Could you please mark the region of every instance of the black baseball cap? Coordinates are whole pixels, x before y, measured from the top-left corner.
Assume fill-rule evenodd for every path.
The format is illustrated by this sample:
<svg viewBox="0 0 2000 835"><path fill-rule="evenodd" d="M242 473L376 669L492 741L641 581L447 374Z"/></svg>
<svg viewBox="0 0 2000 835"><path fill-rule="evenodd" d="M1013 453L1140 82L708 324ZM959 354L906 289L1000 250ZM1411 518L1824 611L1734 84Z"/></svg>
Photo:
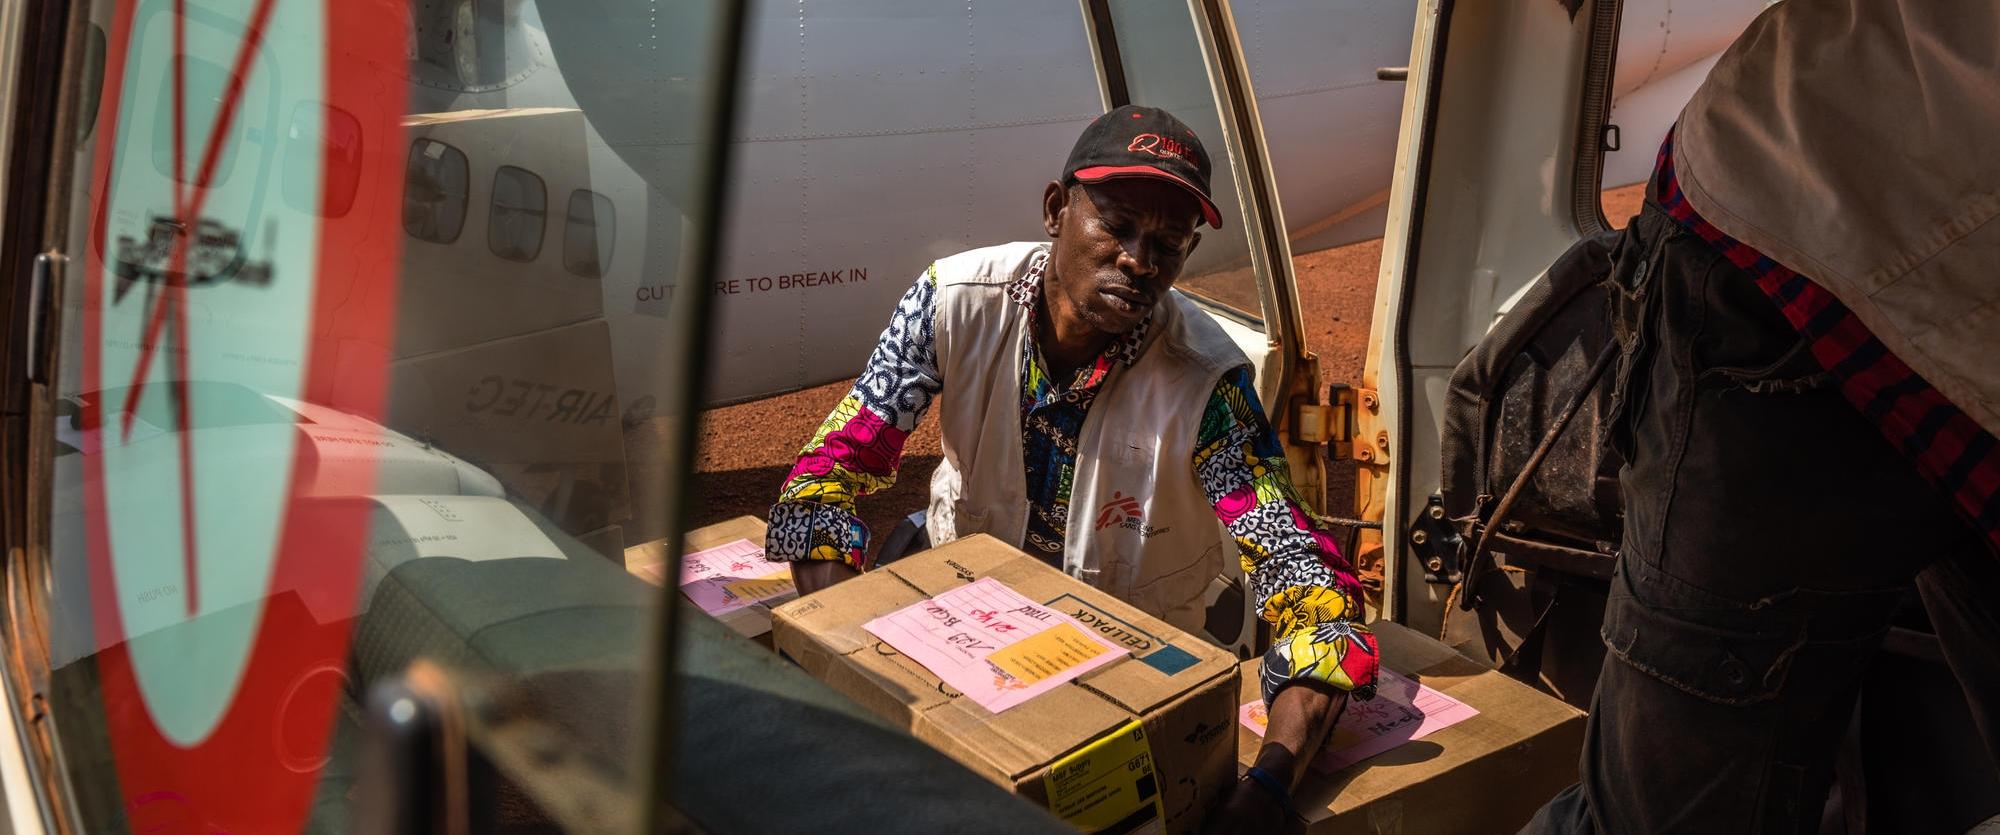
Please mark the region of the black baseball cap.
<svg viewBox="0 0 2000 835"><path fill-rule="evenodd" d="M1176 183L1198 199L1206 222L1217 229L1222 227L1221 216L1209 194L1210 160L1201 142L1188 126L1163 109L1136 105L1125 105L1103 114L1087 126L1074 147L1063 170L1063 182L1097 183L1118 178L1148 177Z"/></svg>

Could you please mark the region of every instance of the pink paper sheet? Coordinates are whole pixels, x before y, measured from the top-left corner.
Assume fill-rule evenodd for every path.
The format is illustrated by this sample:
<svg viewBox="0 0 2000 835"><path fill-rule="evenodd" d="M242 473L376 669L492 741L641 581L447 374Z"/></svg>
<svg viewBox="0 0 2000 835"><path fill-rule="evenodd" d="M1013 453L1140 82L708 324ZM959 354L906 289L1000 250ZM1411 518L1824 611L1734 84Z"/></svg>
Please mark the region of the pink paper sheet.
<svg viewBox="0 0 2000 835"><path fill-rule="evenodd" d="M997 714L1126 655L1126 651L1061 613L1028 600L993 578L985 578L865 623L864 629L916 662L978 704ZM1029 666L1041 671L1044 676L1032 679L1019 676L1021 656L1030 656ZM1044 635L1029 645L1022 642Z"/></svg>
<svg viewBox="0 0 2000 835"><path fill-rule="evenodd" d="M1330 773L1478 715L1477 709L1413 680L1384 669L1378 675L1376 699L1368 701L1350 700L1328 743L1311 765L1316 772ZM1266 707L1260 700L1241 705L1239 716L1241 723L1260 736L1264 735L1267 722Z"/></svg>
<svg viewBox="0 0 2000 835"><path fill-rule="evenodd" d="M720 616L760 601L782 596L792 591L787 564L767 561L762 547L746 539L740 539L718 546L687 554L681 559L680 588L692 602L711 615ZM752 597L739 594L730 586L749 580L784 580L780 583L758 584ZM656 579L663 569L649 566Z"/></svg>

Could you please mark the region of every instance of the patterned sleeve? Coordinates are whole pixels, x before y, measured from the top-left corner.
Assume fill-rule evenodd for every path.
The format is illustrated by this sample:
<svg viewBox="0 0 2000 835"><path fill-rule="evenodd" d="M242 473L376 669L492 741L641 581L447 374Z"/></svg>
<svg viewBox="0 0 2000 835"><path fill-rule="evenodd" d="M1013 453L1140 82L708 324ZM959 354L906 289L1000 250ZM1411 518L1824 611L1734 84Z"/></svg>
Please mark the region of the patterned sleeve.
<svg viewBox="0 0 2000 835"><path fill-rule="evenodd" d="M869 533L856 512L856 498L885 489L894 484L906 439L942 388L934 342L935 264L903 296L855 385L822 423L802 451L769 515L766 554L773 561L838 560L865 570Z"/></svg>
<svg viewBox="0 0 2000 835"><path fill-rule="evenodd" d="M1267 706L1286 685L1302 679L1316 679L1364 699L1373 698L1378 656L1375 637L1357 622L1361 616L1361 584L1324 524L1307 511L1291 480L1283 449L1257 398L1247 366L1223 375L1204 412L1196 446L1195 471L1217 514L1234 537L1263 618L1275 625L1276 642L1263 660L1262 691Z"/></svg>

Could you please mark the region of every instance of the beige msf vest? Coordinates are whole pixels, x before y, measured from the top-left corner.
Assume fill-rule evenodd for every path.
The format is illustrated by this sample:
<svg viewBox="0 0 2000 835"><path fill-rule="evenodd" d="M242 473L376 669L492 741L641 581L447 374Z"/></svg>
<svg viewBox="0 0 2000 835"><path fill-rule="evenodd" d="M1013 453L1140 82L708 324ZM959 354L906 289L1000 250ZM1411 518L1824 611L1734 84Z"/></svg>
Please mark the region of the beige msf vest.
<svg viewBox="0 0 2000 835"><path fill-rule="evenodd" d="M1682 113L1675 148L1676 176L1693 207L1719 229L1816 281L1846 304L1888 348L1988 431L2000 435L2000 363L1993 358L2000 317L2000 155L1992 147L2000 128L2000 6L1988 0L1788 0L1764 12L1722 56Z"/></svg>
<svg viewBox="0 0 2000 835"><path fill-rule="evenodd" d="M1065 544L1064 571L1186 631L1206 636L1207 605L1238 570L1235 546L1193 474L1193 448L1205 406L1223 372L1249 362L1221 329L1176 292L1158 306L1138 362L1116 366L1103 384L1081 427ZM935 472L926 528L934 545L982 532L1019 547L1024 541L1028 517L1020 410L1022 354L1032 336L1028 311L1008 298L1007 285L1028 270L1031 257L1048 249L1043 244L1015 243L961 253L937 262L936 349L945 390L938 403L944 460ZM1235 611L1220 619L1234 622L1224 632L1241 629Z"/></svg>

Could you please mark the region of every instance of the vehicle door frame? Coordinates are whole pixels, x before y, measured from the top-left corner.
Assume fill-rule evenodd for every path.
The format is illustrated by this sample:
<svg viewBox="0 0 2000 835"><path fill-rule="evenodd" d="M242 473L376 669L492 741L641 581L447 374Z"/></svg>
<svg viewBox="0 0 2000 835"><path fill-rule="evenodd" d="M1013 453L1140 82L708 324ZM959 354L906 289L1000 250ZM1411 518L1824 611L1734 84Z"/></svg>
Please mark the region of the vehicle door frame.
<svg viewBox="0 0 2000 835"><path fill-rule="evenodd" d="M1292 478L1302 497L1314 510L1325 512L1326 486L1324 447L1330 439L1330 411L1318 393L1319 359L1305 346L1303 322L1290 246L1247 61L1243 54L1229 0L1186 0L1222 127L1222 158L1213 160L1231 171L1245 219L1251 271L1256 280L1263 315L1260 322L1192 293L1187 296L1211 315L1262 333L1267 338L1263 356L1256 358L1258 394L1286 450ZM1131 102L1109 0L1081 0L1082 16L1105 111Z"/></svg>
<svg viewBox="0 0 2000 835"><path fill-rule="evenodd" d="M6 606L0 613L0 698L0 788L4 788L9 822L15 832L73 831L80 818L52 723L46 713L49 666L47 624L56 349L60 344L62 273L70 258L61 248L69 230L63 189L50 186L68 182L73 160L60 138L74 134L82 85L87 7L53 0L26 0L0 8L0 71L0 173L0 284L7 309L0 319L0 362L6 370L0 390L0 524L8 558L5 566Z"/></svg>
<svg viewBox="0 0 2000 835"><path fill-rule="evenodd" d="M1385 579L1385 617L1433 635L1441 631L1450 585L1430 580L1454 573L1455 565L1420 558L1416 546L1429 537L1415 526L1440 478L1444 388L1458 361L1498 318L1499 312L1576 240L1607 228L1598 200L1622 0L1519 0L1461 4L1451 0L1422 0L1418 5L1368 353L1362 380L1364 408L1355 411L1356 436L1388 438L1383 455L1362 464L1359 489L1363 502L1382 508ZM1525 158L1543 159L1541 167L1515 164Z"/></svg>

